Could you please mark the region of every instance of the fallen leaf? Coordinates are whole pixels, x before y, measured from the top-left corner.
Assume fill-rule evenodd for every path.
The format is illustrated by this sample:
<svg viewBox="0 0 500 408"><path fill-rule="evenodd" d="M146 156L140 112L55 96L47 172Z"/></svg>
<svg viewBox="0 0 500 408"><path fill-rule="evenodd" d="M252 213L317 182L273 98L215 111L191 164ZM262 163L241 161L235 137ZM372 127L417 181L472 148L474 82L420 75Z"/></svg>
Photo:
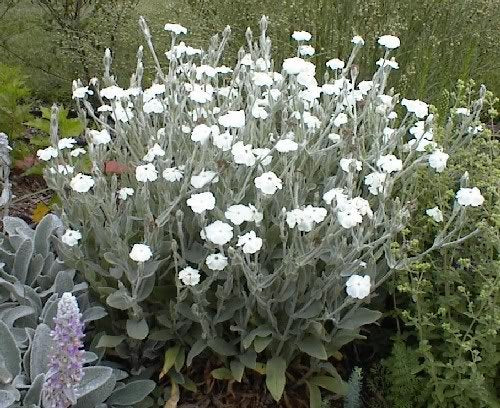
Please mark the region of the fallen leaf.
<svg viewBox="0 0 500 408"><path fill-rule="evenodd" d="M43 202L38 202L31 216L32 220L36 223L39 223L43 218L46 215L50 212L50 208Z"/></svg>
<svg viewBox="0 0 500 408"><path fill-rule="evenodd" d="M37 163L37 161L36 157L32 155L28 155L21 160L16 160L14 164L14 167L20 170L25 171L33 166Z"/></svg>

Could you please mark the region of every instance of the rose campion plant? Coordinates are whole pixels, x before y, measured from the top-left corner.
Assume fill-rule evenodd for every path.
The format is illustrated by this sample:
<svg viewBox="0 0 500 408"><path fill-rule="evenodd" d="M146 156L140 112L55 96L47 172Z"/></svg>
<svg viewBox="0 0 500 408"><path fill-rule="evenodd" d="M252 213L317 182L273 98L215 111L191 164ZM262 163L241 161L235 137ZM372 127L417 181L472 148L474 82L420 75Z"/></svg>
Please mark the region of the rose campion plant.
<svg viewBox="0 0 500 408"><path fill-rule="evenodd" d="M143 87L143 48L138 49L137 68L127 89L119 87L111 72L112 52L106 51L104 79L90 81L94 96L77 90L86 86L75 80L74 91L82 120L86 121L87 153L75 155L67 148L50 157L48 166L73 165L76 175L46 171L47 182L61 198L61 209L67 229L82 233L77 245L63 247L67 262L84 272L92 289L105 299L114 322L108 334L118 336L126 332L136 351L140 341L169 343L163 374L185 386L179 372L183 364L167 364L173 353L190 366L195 357L208 350L222 358L227 374L223 377L241 380L245 368L265 371L267 387L276 401L282 397L286 381L285 372L299 355L309 356L308 384L313 393L319 387L314 375L321 373L339 385L334 392L345 393L345 385L328 359L343 345L360 337L359 327L376 321L382 314L362 306L389 276L430 252L466 239L459 235L468 206L479 203L480 192L460 196L451 213L443 213L443 228L432 246L418 256L395 259L390 246L408 222L415 194L417 168L427 168L430 179L447 165L444 159L428 161L433 152L443 152L438 140L445 137L461 145L474 136L470 129L478 124L485 90L464 115L449 115L448 124L438 138L432 108L424 102L405 99L386 87L388 76L398 63L389 54L400 45L398 37L384 36L379 41L383 55L370 80L360 80L354 61L364 42L358 35L353 40L353 51L347 61L332 60L323 84L315 78L315 65L307 58L291 57L278 68L273 63L265 16L257 40L247 31L247 49L242 48L234 67L221 66L221 57L231 29L213 37L207 51L195 49L178 40L185 30L171 30L171 49L164 55L156 54L149 29L142 18L140 24L155 62L156 78L149 87ZM128 170L110 176L103 171L108 161L124 164ZM293 35L301 48L311 36L299 31ZM58 146L57 123L53 121L52 142Z"/></svg>

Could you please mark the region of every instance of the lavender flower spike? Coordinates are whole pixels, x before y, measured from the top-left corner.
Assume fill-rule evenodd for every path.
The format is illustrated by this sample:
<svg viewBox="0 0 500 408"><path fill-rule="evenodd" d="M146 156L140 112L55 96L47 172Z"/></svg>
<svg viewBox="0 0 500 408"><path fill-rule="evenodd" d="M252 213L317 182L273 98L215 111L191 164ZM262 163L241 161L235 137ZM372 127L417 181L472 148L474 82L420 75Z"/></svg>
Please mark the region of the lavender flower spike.
<svg viewBox="0 0 500 408"><path fill-rule="evenodd" d="M76 403L76 388L81 382L83 374L84 351L82 342L84 325L81 320L81 314L75 297L71 293L67 292L62 295L58 305L57 315L54 319L55 327L51 334L53 345L50 355L49 369L46 375L42 394L44 408L66 408Z"/></svg>

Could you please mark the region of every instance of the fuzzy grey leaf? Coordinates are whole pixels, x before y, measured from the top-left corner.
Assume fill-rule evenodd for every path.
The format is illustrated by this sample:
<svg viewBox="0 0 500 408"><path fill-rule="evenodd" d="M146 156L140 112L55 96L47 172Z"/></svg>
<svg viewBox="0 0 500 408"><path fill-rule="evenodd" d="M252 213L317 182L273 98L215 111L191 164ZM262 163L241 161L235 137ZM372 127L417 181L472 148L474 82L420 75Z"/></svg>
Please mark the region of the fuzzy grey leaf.
<svg viewBox="0 0 500 408"><path fill-rule="evenodd" d="M83 322L87 323L93 321L98 320L106 316L108 314L107 313L103 307L99 306L95 306L87 309L82 313L82 316Z"/></svg>
<svg viewBox="0 0 500 408"><path fill-rule="evenodd" d="M149 328L147 323L145 319L140 320L136 320L128 319L126 325L127 334L134 339L143 340L146 338L149 332Z"/></svg>
<svg viewBox="0 0 500 408"><path fill-rule="evenodd" d="M2 316L3 321L8 327L12 327L17 320L23 317L29 316L35 313L35 311L32 307L28 306L17 306L13 308L6 311Z"/></svg>
<svg viewBox="0 0 500 408"><path fill-rule="evenodd" d="M378 311L370 310L366 308L361 307L355 311L349 316L341 320L338 326L339 328L353 330L358 328L364 325L373 323L381 317L382 313Z"/></svg>
<svg viewBox="0 0 500 408"><path fill-rule="evenodd" d="M39 374L32 383L30 388L26 394L23 401L24 406L28 406L32 404L38 406L40 405L42 388L44 382L45 376L44 374Z"/></svg>
<svg viewBox="0 0 500 408"><path fill-rule="evenodd" d="M106 303L110 306L116 309L122 310L126 310L130 308L134 303L133 299L123 290L117 290L109 295L106 300Z"/></svg>
<svg viewBox="0 0 500 408"><path fill-rule="evenodd" d="M113 393L106 402L109 405L114 405L125 406L136 404L140 402L150 394L156 386L155 382L150 380L138 380L130 382L123 387Z"/></svg>
<svg viewBox="0 0 500 408"><path fill-rule="evenodd" d="M37 226L35 231L34 238L34 245L35 253L38 253L45 257L48 254L50 245L50 237L56 229L62 226L62 222L56 215L52 214L48 214L43 218Z"/></svg>
<svg viewBox="0 0 500 408"><path fill-rule="evenodd" d="M117 346L125 340L125 336L118 336L105 335L101 336L96 347L98 348L107 347L113 348Z"/></svg>
<svg viewBox="0 0 500 408"><path fill-rule="evenodd" d="M322 341L318 338L314 336L310 335L310 336L305 337L298 342L298 346L300 350L312 357L322 360L327 360L327 354L324 346Z"/></svg>
<svg viewBox="0 0 500 408"><path fill-rule="evenodd" d="M55 287L54 292L61 296L66 292L70 292L74 289L74 284L73 280L75 275L75 270L63 270L58 272L55 281Z"/></svg>
<svg viewBox="0 0 500 408"><path fill-rule="evenodd" d="M75 408L93 408L97 405L105 401L112 393L116 383L116 380L113 374L113 370L109 367L99 366L94 367L88 367L84 368L84 376L77 390L78 399Z"/></svg>
<svg viewBox="0 0 500 408"><path fill-rule="evenodd" d="M207 346L206 342L204 340L200 339L195 342L188 353L186 361L186 365L189 367L191 365L193 358L197 356L204 351Z"/></svg>
<svg viewBox="0 0 500 408"><path fill-rule="evenodd" d="M32 382L39 374L43 374L47 372L49 363L49 351L52 346L52 340L50 336L50 329L47 325L42 323L37 328L34 336L31 350L30 369L30 377Z"/></svg>
<svg viewBox="0 0 500 408"><path fill-rule="evenodd" d="M14 338L12 334L6 324L2 321L0 321L0 353L4 361L4 365L6 369L10 374L11 378L9 379L11 380L20 373L21 369L21 355Z"/></svg>
<svg viewBox="0 0 500 408"><path fill-rule="evenodd" d="M0 408L6 408L10 407L15 403L16 399L15 395L12 393L8 391L2 390L0 390Z"/></svg>
<svg viewBox="0 0 500 408"><path fill-rule="evenodd" d="M221 338L216 338L208 341L208 345L212 350L221 355L226 356L233 356L237 354L236 348L231 344L227 342Z"/></svg>
<svg viewBox="0 0 500 408"><path fill-rule="evenodd" d="M26 277L25 284L31 286L33 286L33 284L41 273L43 269L44 265L44 261L45 257L40 254L36 254L32 257L31 261L27 276Z"/></svg>
<svg viewBox="0 0 500 408"><path fill-rule="evenodd" d="M19 281L24 284L27 276L29 267L33 253L33 241L26 239L19 247L16 252L12 273Z"/></svg>

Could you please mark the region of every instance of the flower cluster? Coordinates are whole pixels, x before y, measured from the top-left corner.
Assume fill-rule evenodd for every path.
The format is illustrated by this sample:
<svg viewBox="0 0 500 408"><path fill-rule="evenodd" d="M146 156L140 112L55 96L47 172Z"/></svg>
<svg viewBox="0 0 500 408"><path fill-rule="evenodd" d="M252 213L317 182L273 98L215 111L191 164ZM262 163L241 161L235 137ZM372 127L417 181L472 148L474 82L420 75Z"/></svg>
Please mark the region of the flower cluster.
<svg viewBox="0 0 500 408"><path fill-rule="evenodd" d="M58 303L57 314L54 319L55 327L51 333L53 344L50 354L50 359L49 368L43 385L42 396L44 406L52 408L66 408L76 404L76 389L80 383L83 377L83 373L84 353L82 340L84 336L83 330L84 326L81 320L81 314L75 297L71 293L67 292L62 295Z"/></svg>

